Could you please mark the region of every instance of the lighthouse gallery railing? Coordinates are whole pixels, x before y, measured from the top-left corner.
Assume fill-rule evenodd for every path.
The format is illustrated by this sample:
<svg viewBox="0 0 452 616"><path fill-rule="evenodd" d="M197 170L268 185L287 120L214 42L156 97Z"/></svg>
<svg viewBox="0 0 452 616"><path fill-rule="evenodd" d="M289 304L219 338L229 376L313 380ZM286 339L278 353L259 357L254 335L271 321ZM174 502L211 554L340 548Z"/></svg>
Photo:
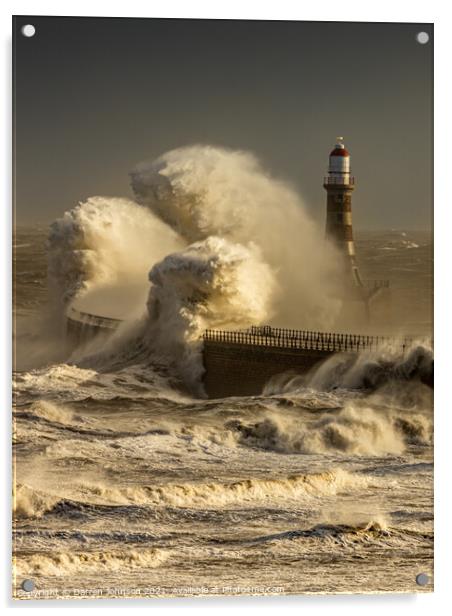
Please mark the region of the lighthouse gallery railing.
<svg viewBox="0 0 452 616"><path fill-rule="evenodd" d="M352 175L346 178L333 176L325 176L324 179L324 186L331 185L341 185L346 186L351 185L355 186L355 179Z"/></svg>

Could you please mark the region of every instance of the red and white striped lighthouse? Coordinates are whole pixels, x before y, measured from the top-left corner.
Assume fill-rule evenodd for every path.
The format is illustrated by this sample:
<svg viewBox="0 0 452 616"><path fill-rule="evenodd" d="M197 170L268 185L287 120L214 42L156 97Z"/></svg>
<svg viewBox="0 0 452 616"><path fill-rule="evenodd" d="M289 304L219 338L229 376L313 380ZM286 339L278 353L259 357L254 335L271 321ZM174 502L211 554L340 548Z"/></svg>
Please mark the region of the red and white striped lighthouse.
<svg viewBox="0 0 452 616"><path fill-rule="evenodd" d="M352 219L351 196L355 186L355 181L350 168L350 155L344 145L342 137L338 137L337 142L329 157L328 175L324 179L324 187L327 192L327 202L326 235L327 239L334 243L344 257L345 267L350 273L353 285L361 287L362 283L356 261L352 227Z"/></svg>

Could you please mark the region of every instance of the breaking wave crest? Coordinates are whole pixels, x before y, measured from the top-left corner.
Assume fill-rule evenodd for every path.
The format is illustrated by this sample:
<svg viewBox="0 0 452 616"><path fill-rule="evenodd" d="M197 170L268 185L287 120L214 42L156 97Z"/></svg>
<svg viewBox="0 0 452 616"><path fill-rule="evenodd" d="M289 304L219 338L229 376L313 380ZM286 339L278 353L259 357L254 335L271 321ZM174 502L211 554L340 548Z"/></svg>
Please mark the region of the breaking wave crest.
<svg viewBox="0 0 452 616"><path fill-rule="evenodd" d="M281 542L294 541L302 539L305 550L309 548L305 543L310 540L326 542L331 550L331 544L339 544L344 548L348 543L352 546L361 543L368 544L383 537L391 536L391 532L386 525L378 520L371 520L356 524L330 524L322 523L307 529L288 531L276 534L269 535L256 539L260 544L261 542L277 544ZM316 545L317 550L320 546Z"/></svg>
<svg viewBox="0 0 452 616"><path fill-rule="evenodd" d="M374 390L389 381L399 381L418 380L429 384L433 384L433 353L430 341L425 340L421 341L414 341L408 349L402 351L401 344L395 343L382 348L377 351L366 351L351 357L339 354L326 361L310 375L309 382L310 386L318 389L329 390L337 388L354 389L366 388Z"/></svg>
<svg viewBox="0 0 452 616"><path fill-rule="evenodd" d="M72 425L75 423L83 423L84 421L82 417L76 415L67 407L63 405L50 402L51 401L40 400L33 405L30 410L31 414L41 419L54 423L65 425Z"/></svg>
<svg viewBox="0 0 452 616"><path fill-rule="evenodd" d="M91 573L98 574L99 572L122 571L138 568L155 568L164 563L168 557L168 552L158 548L146 549L104 551L66 552L55 553L18 555L15 560L15 570L17 575L64 576L80 574L85 575Z"/></svg>
<svg viewBox="0 0 452 616"><path fill-rule="evenodd" d="M60 497L37 490L28 486L19 484L16 487L13 497L13 510L16 518L35 518L40 517L50 510L61 500Z"/></svg>
<svg viewBox="0 0 452 616"><path fill-rule="evenodd" d="M235 420L227 425L237 436L238 443L246 446L260 448L288 454L333 454L366 455L401 454L409 443L428 444L431 440L432 425L430 420L420 414L411 414L407 416L383 410L376 410L365 405L348 402L344 408L333 412L318 412L311 419L304 416L298 418L286 417L282 414L273 414L259 421L251 423Z"/></svg>
<svg viewBox="0 0 452 616"><path fill-rule="evenodd" d="M327 495L333 495L340 491L367 485L368 478L358 477L340 469L335 470L309 475L295 475L274 479L248 479L227 483L216 483L170 484L160 487L143 488L139 490L127 491L122 491L118 494L107 491L108 498L117 498L138 503L179 507L206 508L214 508L237 504L246 501L262 501L269 502L280 499Z"/></svg>
<svg viewBox="0 0 452 616"><path fill-rule="evenodd" d="M387 384L392 384L395 393L399 382L404 383L404 389L406 394L406 382L411 381L433 386L433 353L431 340L414 340L408 348L403 348L402 343L396 340L392 343L381 347L377 350L367 350L356 354L336 353L329 358L323 361L306 374L283 373L270 378L263 391L263 395L277 395L281 394L295 399L297 395L304 396L307 389L326 392L360 390L377 391Z"/></svg>
<svg viewBox="0 0 452 616"><path fill-rule="evenodd" d="M86 482L81 489L85 503L92 505L162 507L177 507L199 509L214 509L252 501L269 503L292 498L310 498L319 496L334 495L340 492L362 488L368 485L369 481L377 481L362 475L356 475L338 468L320 473L308 474L296 474L274 479L253 478L224 483L220 482L171 484L120 488ZM62 507L67 500L42 493L25 486L19 486L15 512L17 517L38 517Z"/></svg>

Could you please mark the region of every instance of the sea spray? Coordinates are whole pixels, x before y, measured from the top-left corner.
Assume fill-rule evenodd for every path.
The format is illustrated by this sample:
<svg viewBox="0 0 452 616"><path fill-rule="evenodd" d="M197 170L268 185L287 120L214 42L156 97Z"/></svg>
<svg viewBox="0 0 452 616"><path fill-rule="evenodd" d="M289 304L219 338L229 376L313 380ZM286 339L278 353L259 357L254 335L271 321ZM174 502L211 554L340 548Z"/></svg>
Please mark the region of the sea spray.
<svg viewBox="0 0 452 616"><path fill-rule="evenodd" d="M252 422L242 421L231 421L227 426L236 434L238 443L248 447L254 447L286 454L317 454L368 455L401 454L405 448L404 434L397 424L396 415L389 412L377 412L364 404L357 404L350 401L341 410L324 412L318 411L312 418L285 416L280 412L269 412L262 419Z"/></svg>
<svg viewBox="0 0 452 616"><path fill-rule="evenodd" d="M339 388L352 389L376 389L389 381L401 381L416 380L425 382L429 384L433 382L433 354L430 340L414 340L405 348L401 340L394 340L374 350L367 350L354 354L335 354L312 371L307 380L308 385L317 389L328 390Z"/></svg>
<svg viewBox="0 0 452 616"><path fill-rule="evenodd" d="M196 382L202 371L199 342L204 330L211 328L243 328L252 324L265 322L272 315L272 303L276 294L277 284L273 271L261 258L260 251L256 246L251 244L246 247L218 237L210 237L202 241L191 244L183 251L169 255L153 267L149 275L152 284L148 301L149 323L149 336L156 349L177 360L179 366L191 382Z"/></svg>
<svg viewBox="0 0 452 616"><path fill-rule="evenodd" d="M146 290L149 267L170 252L180 247L184 244L174 231L145 208L128 199L96 196L66 212L62 218L55 221L51 226L48 241L48 281L53 297L64 306L76 298L86 295L88 291L101 287L117 287L120 296L122 287L128 288L133 282ZM98 308L100 312L109 308L106 301L104 306L100 303Z"/></svg>
<svg viewBox="0 0 452 616"><path fill-rule="evenodd" d="M139 203L119 198L93 197L75 207L52 225L48 243L49 283L54 299L65 311L71 306L88 313L123 319L140 319L144 314L147 294L148 326L143 328L143 340L151 352L165 355L181 374L184 381L198 391L202 367L200 355L200 337L204 329L211 327L242 328L253 324L270 323L308 327L329 327L341 307L335 287L340 278L334 251L307 214L299 197L291 187L269 176L251 153L197 145L170 151L151 163L141 163L131 174L133 190ZM100 339L93 349L84 348L83 356L96 354L106 346Z"/></svg>
<svg viewBox="0 0 452 616"><path fill-rule="evenodd" d="M280 394L296 396L312 389L317 391L332 392L343 389L348 391L359 390L375 391L384 386L390 385L402 394L410 392L407 382L422 383L433 386L433 355L431 339L415 339L405 345L402 339L395 339L374 349L368 349L358 352L335 353L315 366L308 372L299 375L296 371L277 374L269 379L262 390L265 395L276 395ZM398 383L403 383L403 387L399 387Z"/></svg>
<svg viewBox="0 0 452 616"><path fill-rule="evenodd" d="M150 209L190 242L198 241L213 235L222 237L238 243L247 244L251 239L261 250L263 259L278 272L278 282L282 291L277 304L274 322L288 326L330 327L340 308L336 284L340 284L339 260L335 258L335 249L325 241L323 234L310 218L298 194L287 184L270 176L251 153L203 145L195 145L171 150L154 161L141 163L131 173L131 184L138 201Z"/></svg>
<svg viewBox="0 0 452 616"><path fill-rule="evenodd" d="M58 496L49 494L43 491L37 490L27 485L16 484L13 496L13 512L15 518L40 517L58 503L60 499Z"/></svg>
<svg viewBox="0 0 452 616"><path fill-rule="evenodd" d="M344 526L361 530L379 529L383 531L388 531L390 524L389 516L382 511L378 503L354 502L344 502L339 504L335 503L334 507L325 507L318 512L318 518L319 524L326 525Z"/></svg>

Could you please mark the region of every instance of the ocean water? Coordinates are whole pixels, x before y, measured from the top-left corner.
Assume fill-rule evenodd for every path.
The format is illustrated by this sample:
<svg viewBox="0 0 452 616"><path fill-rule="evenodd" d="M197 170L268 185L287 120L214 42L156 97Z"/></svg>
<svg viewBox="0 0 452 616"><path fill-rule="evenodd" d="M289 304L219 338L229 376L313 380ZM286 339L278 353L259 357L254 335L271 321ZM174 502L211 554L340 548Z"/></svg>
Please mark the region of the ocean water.
<svg viewBox="0 0 452 616"><path fill-rule="evenodd" d="M387 382L377 388L331 386L328 380L292 381L254 397L207 400L188 393L164 358L144 352L135 340L102 350L75 351L64 339L64 319L48 292L45 228L17 228L14 241L15 277L14 467L14 593L16 597L192 596L197 595L386 592L427 592L433 589L433 418L432 390L418 381ZM407 329L420 339L432 331L432 243L429 234L395 231L356 234L357 249L364 278L390 279L396 311ZM29 594L20 588L24 579L33 579L36 589ZM426 573L431 581L425 586L415 584L418 573ZM363 369L380 358L363 357Z"/></svg>

